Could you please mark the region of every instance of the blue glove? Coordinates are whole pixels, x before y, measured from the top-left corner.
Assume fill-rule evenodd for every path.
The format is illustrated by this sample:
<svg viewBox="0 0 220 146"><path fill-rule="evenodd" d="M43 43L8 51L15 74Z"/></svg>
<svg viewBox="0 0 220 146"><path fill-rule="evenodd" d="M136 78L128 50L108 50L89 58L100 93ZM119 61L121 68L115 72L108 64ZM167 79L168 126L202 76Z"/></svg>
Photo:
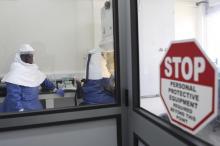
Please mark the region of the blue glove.
<svg viewBox="0 0 220 146"><path fill-rule="evenodd" d="M56 94L62 97L64 97L64 90L60 89L57 89L56 92Z"/></svg>

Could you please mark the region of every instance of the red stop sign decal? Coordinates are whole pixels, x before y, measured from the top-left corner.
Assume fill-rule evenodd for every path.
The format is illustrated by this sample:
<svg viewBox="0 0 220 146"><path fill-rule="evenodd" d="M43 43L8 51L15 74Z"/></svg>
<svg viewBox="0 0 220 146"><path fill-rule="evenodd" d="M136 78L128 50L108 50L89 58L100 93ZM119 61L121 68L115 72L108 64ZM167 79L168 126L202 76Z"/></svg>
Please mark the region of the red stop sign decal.
<svg viewBox="0 0 220 146"><path fill-rule="evenodd" d="M184 130L194 134L196 133L209 123L212 120L217 116L217 108L218 104L217 91L217 70L215 66L206 55L200 47L197 42L193 40L177 42L172 43L162 61L160 65L160 92L162 100L167 110L168 115L171 122Z"/></svg>

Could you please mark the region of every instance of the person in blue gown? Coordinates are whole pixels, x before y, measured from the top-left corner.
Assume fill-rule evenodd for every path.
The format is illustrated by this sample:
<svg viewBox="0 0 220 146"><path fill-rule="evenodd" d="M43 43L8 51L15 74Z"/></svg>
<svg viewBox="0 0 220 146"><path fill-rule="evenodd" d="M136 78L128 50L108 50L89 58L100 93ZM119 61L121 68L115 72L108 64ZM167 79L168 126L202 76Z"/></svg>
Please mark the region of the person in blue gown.
<svg viewBox="0 0 220 146"><path fill-rule="evenodd" d="M115 99L115 88L114 77L110 74L108 69L106 65L108 64L104 58L104 57L99 49L95 49L89 52L91 53L88 56L87 63L87 67L86 78L85 82L82 87L82 91L83 101L81 104L82 105L86 105L105 104L114 104L116 100Z"/></svg>
<svg viewBox="0 0 220 146"><path fill-rule="evenodd" d="M4 101L0 107L0 111L3 112L16 112L29 111L42 110L43 108L38 98L39 93L39 89L40 85L43 89L52 90L61 96L64 96L64 91L61 89L56 89L53 83L49 81L43 73L39 70L37 65L33 63L33 56L34 50L30 45L26 44L24 44L18 50L15 57L15 61L11 64L10 71L3 77L2 82L6 83L7 94L4 100Z"/></svg>
<svg viewBox="0 0 220 146"><path fill-rule="evenodd" d="M111 104L115 103L114 90L108 88L113 88L111 82L111 78L101 78L103 79L93 80L86 80L82 88L83 92L84 100L83 104Z"/></svg>

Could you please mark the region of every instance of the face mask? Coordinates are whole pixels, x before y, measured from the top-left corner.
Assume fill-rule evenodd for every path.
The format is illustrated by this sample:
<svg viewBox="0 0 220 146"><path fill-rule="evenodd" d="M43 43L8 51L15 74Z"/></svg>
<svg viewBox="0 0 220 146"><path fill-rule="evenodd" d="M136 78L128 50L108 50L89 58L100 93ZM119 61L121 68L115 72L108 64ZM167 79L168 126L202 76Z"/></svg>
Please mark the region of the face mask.
<svg viewBox="0 0 220 146"><path fill-rule="evenodd" d="M21 54L20 57L22 61L29 64L33 64L33 54Z"/></svg>

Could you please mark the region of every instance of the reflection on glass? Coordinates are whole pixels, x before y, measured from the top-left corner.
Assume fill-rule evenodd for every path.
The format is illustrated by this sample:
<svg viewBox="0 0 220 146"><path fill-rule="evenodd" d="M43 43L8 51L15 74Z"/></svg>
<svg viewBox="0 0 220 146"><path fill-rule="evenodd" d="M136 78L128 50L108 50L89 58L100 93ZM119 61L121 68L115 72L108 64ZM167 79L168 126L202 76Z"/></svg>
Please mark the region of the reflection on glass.
<svg viewBox="0 0 220 146"><path fill-rule="evenodd" d="M140 141L138 141L138 146L147 146L144 144Z"/></svg>
<svg viewBox="0 0 220 146"><path fill-rule="evenodd" d="M220 6L218 2L210 0L199 3L195 1L175 0L159 0L155 1L147 0L137 0L138 4L138 13L139 45L140 79L140 106L152 113L168 121L169 121L166 109L160 97L159 80L159 65L171 42L176 40L195 39L199 42L203 49L216 65L220 69L219 61L220 57L219 47L220 45L218 36L220 31L219 27L220 17ZM211 122L202 130L195 135L215 145L219 145L220 141L220 115L216 119Z"/></svg>
<svg viewBox="0 0 220 146"><path fill-rule="evenodd" d="M0 17L1 21L0 28L0 48L1 52L0 75L1 80L0 85L0 109L1 113L16 112L37 111L47 109L85 105L108 104L116 103L115 96L115 81L114 54L113 17L112 0L70 0L46 1L42 6L42 1L34 0L23 0L19 1L0 1Z"/></svg>

